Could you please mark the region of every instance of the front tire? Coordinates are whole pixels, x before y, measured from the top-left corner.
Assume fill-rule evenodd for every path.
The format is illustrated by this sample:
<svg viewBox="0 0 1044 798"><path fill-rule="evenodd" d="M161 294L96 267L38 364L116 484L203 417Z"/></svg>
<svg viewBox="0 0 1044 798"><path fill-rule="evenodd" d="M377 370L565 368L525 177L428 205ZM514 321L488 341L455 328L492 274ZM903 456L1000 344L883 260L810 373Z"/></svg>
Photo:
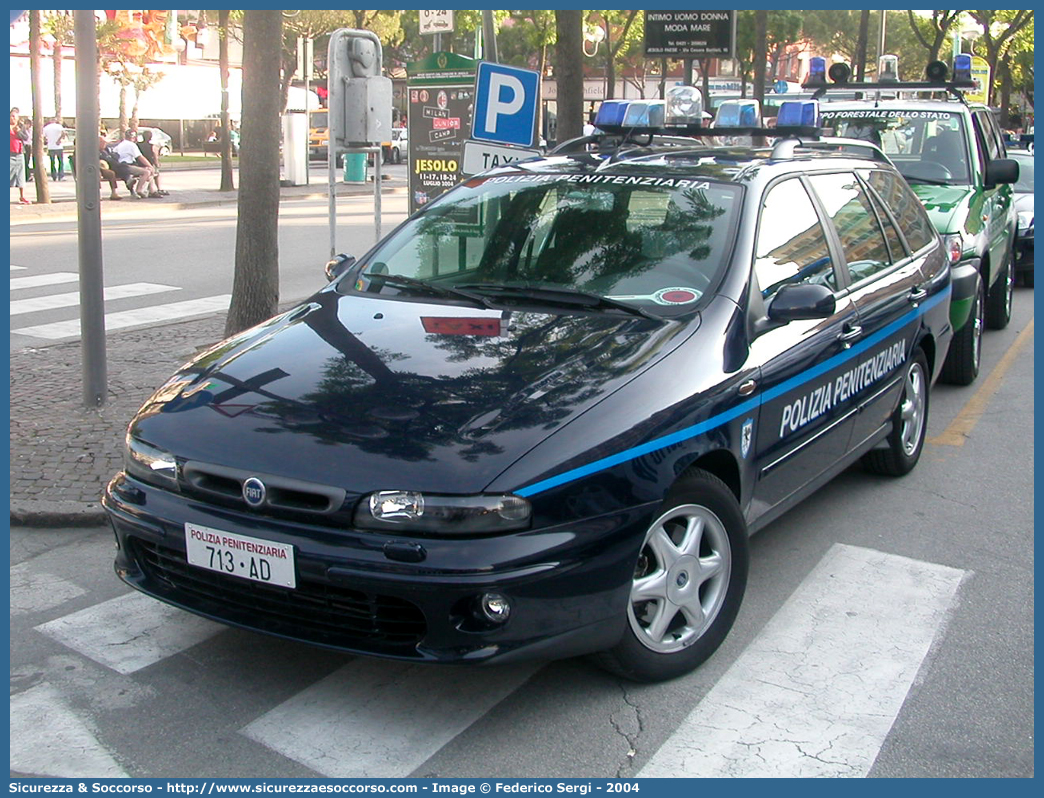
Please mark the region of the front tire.
<svg viewBox="0 0 1044 798"><path fill-rule="evenodd" d="M918 348L912 359L907 363L903 385L903 391L897 407L892 416L892 429L886 440L887 448L870 450L863 458L864 465L870 472L891 476L901 476L910 472L918 462L923 448L927 426L930 378L924 351Z"/></svg>
<svg viewBox="0 0 1044 798"><path fill-rule="evenodd" d="M1014 260L1014 252L1010 250L1003 273L997 279L989 291L987 302L987 324L990 329L1003 329L1007 327L1011 317L1015 281Z"/></svg>
<svg viewBox="0 0 1044 798"><path fill-rule="evenodd" d="M624 636L614 648L596 656L601 667L633 681L652 682L675 678L691 671L713 654L731 630L744 594L748 569L748 532L736 497L720 479L703 470L694 470L678 480L666 498L660 512L647 531L636 564L627 606Z"/></svg>
<svg viewBox="0 0 1044 798"><path fill-rule="evenodd" d="M985 299L981 278L977 283L976 293L971 314L962 327L953 336L941 373L942 382L958 385L968 385L975 381L980 369L982 336L985 323Z"/></svg>

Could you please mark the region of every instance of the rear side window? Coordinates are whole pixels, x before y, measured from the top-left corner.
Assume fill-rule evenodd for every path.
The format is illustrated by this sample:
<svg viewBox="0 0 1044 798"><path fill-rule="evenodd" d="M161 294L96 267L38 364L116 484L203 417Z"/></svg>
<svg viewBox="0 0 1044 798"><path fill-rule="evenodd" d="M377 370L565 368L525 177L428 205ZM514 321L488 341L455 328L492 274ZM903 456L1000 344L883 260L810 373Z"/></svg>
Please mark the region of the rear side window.
<svg viewBox="0 0 1044 798"><path fill-rule="evenodd" d="M876 214L867 195L854 174L849 173L811 175L809 180L837 231L851 277L852 283L857 283L891 266L890 253Z"/></svg>
<svg viewBox="0 0 1044 798"><path fill-rule="evenodd" d="M759 226L755 273L764 298L769 299L782 287L789 284L809 283L824 284L837 289L826 237L815 208L802 183L797 179L788 179L770 188L765 198Z"/></svg>
<svg viewBox="0 0 1044 798"><path fill-rule="evenodd" d="M920 201L902 178L894 173L882 170L860 172L862 176L885 203L897 221L911 251L916 252L931 243L935 238L936 234Z"/></svg>

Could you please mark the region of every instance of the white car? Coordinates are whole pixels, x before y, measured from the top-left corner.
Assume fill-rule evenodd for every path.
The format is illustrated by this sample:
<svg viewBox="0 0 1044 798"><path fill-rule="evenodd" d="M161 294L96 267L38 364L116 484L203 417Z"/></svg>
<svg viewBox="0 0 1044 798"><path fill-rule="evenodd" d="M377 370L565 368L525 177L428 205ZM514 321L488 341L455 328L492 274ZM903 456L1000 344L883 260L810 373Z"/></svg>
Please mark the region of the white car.
<svg viewBox="0 0 1044 798"><path fill-rule="evenodd" d="M138 128L139 136L139 141L141 141L141 133L147 130L152 132L151 141L158 155L162 157L168 155L172 150L172 137L157 127L142 126Z"/></svg>
<svg viewBox="0 0 1044 798"><path fill-rule="evenodd" d="M406 127L392 129L391 141L384 145L384 161L397 164L407 159L408 151L408 132Z"/></svg>

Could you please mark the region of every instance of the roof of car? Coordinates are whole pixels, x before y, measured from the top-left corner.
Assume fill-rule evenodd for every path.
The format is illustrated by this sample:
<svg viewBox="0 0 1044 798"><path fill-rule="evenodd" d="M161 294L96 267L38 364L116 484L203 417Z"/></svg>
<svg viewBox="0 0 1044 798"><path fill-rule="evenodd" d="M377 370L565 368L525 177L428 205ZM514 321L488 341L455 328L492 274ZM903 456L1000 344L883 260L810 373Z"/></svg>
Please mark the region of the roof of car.
<svg viewBox="0 0 1044 798"><path fill-rule="evenodd" d="M488 176L516 173L521 170L537 173L585 174L594 173L617 175L659 175L667 168L673 173L719 181L744 182L768 167L771 175L789 171L807 171L816 164L853 167L888 163L887 159L868 158L857 152L846 152L823 148L815 142L795 142L795 147L784 156L776 146L712 146L693 140L691 145L675 144L668 146L640 146L622 147L613 154L580 152L527 159L484 173ZM863 146L866 142L852 142Z"/></svg>

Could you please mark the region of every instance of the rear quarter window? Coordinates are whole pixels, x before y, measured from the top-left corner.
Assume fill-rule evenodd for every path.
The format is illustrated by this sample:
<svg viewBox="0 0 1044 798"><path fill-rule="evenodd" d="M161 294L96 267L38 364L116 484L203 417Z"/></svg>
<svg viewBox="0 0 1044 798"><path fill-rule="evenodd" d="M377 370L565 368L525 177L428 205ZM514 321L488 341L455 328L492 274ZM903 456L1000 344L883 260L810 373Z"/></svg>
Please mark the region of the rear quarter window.
<svg viewBox="0 0 1044 798"><path fill-rule="evenodd" d="M892 213L908 243L911 252L916 252L931 243L935 238L936 234L922 204L901 176L885 170L871 170L859 173L883 201Z"/></svg>

